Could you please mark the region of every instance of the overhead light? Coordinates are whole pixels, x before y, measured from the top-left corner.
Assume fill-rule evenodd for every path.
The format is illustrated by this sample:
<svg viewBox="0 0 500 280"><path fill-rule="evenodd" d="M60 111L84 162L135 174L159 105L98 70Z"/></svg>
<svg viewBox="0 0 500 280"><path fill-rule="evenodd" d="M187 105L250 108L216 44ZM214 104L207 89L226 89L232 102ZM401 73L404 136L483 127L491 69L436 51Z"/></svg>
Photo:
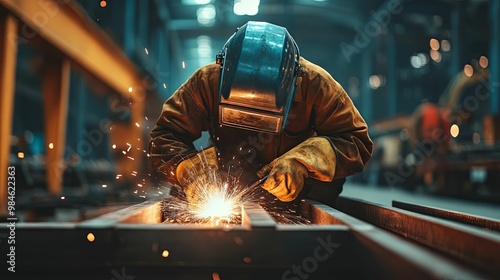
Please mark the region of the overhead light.
<svg viewBox="0 0 500 280"><path fill-rule="evenodd" d="M422 66L422 62L420 58L421 57L419 57L415 55L413 55L410 60L412 67L416 68L420 68Z"/></svg>
<svg viewBox="0 0 500 280"><path fill-rule="evenodd" d="M418 53L420 54L413 55L410 60L412 66L417 69L422 67L426 65L429 61L428 56L424 53Z"/></svg>
<svg viewBox="0 0 500 280"><path fill-rule="evenodd" d="M197 13L197 19L200 24L205 25L210 25L214 23L216 15L216 10L214 5L210 4L198 8Z"/></svg>
<svg viewBox="0 0 500 280"><path fill-rule="evenodd" d="M453 124L450 128L450 133L453 138L459 137L458 136L460 131L459 130L459 126L457 124Z"/></svg>
<svg viewBox="0 0 500 280"><path fill-rule="evenodd" d="M445 52L447 52L451 50L451 46L449 41L445 39L441 41L441 49Z"/></svg>
<svg viewBox="0 0 500 280"><path fill-rule="evenodd" d="M212 51L211 42L211 38L205 35L204 35L197 37L197 41L198 47L197 46L198 57L201 58L207 58L211 59L213 55Z"/></svg>
<svg viewBox="0 0 500 280"><path fill-rule="evenodd" d="M259 9L260 1L261 0L234 0L233 12L237 15L243 16L244 15L253 16L257 14Z"/></svg>
<svg viewBox="0 0 500 280"><path fill-rule="evenodd" d="M431 49L437 51L439 50L440 46L440 44L438 40L434 38L431 38L429 44Z"/></svg>
<svg viewBox="0 0 500 280"><path fill-rule="evenodd" d="M369 79L369 83L371 88L373 89L377 89L385 84L385 77L381 75L371 75Z"/></svg>
<svg viewBox="0 0 500 280"><path fill-rule="evenodd" d="M440 52L438 51L432 50L431 48L430 53L430 57L436 62L440 62L442 57Z"/></svg>
<svg viewBox="0 0 500 280"><path fill-rule="evenodd" d="M485 56L481 56L479 60L479 65L483 68L487 68L488 66L488 58Z"/></svg>
<svg viewBox="0 0 500 280"><path fill-rule="evenodd" d="M204 5L209 4L213 2L212 0L183 0L180 2L184 5Z"/></svg>
<svg viewBox="0 0 500 280"><path fill-rule="evenodd" d="M466 64L464 67L464 73L467 77L471 77L473 75L474 71L473 67L469 64Z"/></svg>

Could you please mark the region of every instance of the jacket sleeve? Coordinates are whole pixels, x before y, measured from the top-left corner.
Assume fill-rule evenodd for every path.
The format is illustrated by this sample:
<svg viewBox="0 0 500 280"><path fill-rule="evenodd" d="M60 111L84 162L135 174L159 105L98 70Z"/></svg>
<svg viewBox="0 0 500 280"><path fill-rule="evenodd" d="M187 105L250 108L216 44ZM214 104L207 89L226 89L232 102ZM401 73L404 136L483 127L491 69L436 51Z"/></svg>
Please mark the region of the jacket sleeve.
<svg viewBox="0 0 500 280"><path fill-rule="evenodd" d="M319 136L325 136L330 139L335 151L336 157L336 167L334 179L343 178L362 171L366 163L371 157L373 147L373 143L369 136L367 124L360 114L350 98L340 84L336 81L324 70L318 67L317 72L313 71L303 90L313 91L313 110L312 125Z"/></svg>
<svg viewBox="0 0 500 280"><path fill-rule="evenodd" d="M197 151L192 142L201 136L201 132L208 129L209 111L209 98L211 90L209 79L206 77L207 69L199 69L182 85L176 90L170 98L166 100L162 107L162 111L155 125L150 134L151 138L148 145L149 156L154 170L169 182L178 183L175 174L176 166L183 160L195 154Z"/></svg>

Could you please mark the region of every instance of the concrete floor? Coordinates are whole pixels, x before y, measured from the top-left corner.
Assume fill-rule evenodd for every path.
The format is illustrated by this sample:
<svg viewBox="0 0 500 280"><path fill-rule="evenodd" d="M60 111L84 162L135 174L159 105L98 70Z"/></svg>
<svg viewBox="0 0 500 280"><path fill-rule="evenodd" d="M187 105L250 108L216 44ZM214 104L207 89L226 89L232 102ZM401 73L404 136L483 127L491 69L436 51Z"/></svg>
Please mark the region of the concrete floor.
<svg viewBox="0 0 500 280"><path fill-rule="evenodd" d="M435 207L453 211L461 212L500 220L500 204L496 204L483 202L462 200L463 199L447 198L433 195L421 192L411 192L393 187L381 187L357 184L350 182L346 182L341 196L351 197L360 199L387 206L391 206L393 200L418 204L426 206Z"/></svg>

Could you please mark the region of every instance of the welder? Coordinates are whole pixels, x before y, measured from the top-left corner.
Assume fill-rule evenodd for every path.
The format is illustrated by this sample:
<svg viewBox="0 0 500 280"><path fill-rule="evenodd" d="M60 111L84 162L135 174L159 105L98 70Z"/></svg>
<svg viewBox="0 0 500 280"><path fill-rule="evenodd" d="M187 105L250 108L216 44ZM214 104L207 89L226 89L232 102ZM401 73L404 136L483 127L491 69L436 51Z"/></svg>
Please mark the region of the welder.
<svg viewBox="0 0 500 280"><path fill-rule="evenodd" d="M307 60L300 55L298 46L286 28L267 22L249 21L238 29L227 41L213 63L201 67L166 100L156 124L152 131L148 149L153 167L164 179L182 188L189 199L196 200L197 192L193 191L189 183L209 170L224 170L251 182L261 177L267 176L261 187L283 202L292 202L305 197L331 205L341 192L346 177L361 171L371 156L372 144L366 123L341 85L323 68ZM210 134L210 142L204 150L198 149L193 144L205 130Z"/></svg>

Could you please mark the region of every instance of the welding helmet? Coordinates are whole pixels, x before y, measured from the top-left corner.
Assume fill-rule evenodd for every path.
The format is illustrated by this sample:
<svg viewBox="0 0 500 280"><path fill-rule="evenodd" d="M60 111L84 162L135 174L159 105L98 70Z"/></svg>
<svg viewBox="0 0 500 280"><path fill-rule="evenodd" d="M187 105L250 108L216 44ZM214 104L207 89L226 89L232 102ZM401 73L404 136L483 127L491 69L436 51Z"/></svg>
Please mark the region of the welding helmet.
<svg viewBox="0 0 500 280"><path fill-rule="evenodd" d="M219 125L233 127L262 132L279 134L285 126L290 108L292 104L295 92L297 77L302 73L299 61L300 54L297 44L285 28L270 23L249 21L235 32L228 40L217 56L217 62L221 67L218 98L219 106Z"/></svg>

